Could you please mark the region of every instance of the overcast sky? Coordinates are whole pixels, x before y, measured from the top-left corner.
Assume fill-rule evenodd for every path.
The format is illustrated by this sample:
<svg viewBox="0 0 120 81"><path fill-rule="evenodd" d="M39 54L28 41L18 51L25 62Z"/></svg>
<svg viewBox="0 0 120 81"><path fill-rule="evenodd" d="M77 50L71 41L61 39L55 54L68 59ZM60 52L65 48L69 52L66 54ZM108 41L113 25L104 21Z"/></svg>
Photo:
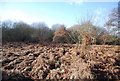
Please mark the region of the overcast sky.
<svg viewBox="0 0 120 81"><path fill-rule="evenodd" d="M93 20L94 20L94 23L102 26L106 18L105 18L108 13L114 8L118 6L118 3L116 2L86 2L77 0L73 2L41 2L32 2L34 1L28 2L8 2L10 1L6 2L2 1L0 3L0 20L2 21L10 19L11 20L17 21L21 20L29 24L33 23L34 22L44 22L50 27L54 24L64 24L68 27L70 27L74 25L75 24L77 24L77 20L79 20L87 16L89 17L88 12L90 15L93 14L95 16Z"/></svg>

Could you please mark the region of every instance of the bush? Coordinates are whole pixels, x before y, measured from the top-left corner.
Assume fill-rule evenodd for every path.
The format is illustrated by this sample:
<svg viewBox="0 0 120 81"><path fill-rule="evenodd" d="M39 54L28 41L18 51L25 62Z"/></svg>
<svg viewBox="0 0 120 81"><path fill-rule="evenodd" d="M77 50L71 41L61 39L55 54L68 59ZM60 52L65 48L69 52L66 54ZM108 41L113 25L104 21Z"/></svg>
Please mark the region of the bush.
<svg viewBox="0 0 120 81"><path fill-rule="evenodd" d="M63 43L67 43L67 39L64 37L59 36L55 36L54 38L54 42Z"/></svg>
<svg viewBox="0 0 120 81"><path fill-rule="evenodd" d="M67 39L69 38L68 33L69 35L68 31L67 31L65 26L63 25L61 25L61 26L57 28L54 34L53 41L55 42L66 43L70 40Z"/></svg>
<svg viewBox="0 0 120 81"><path fill-rule="evenodd" d="M3 21L1 25L2 27L2 36L3 42L18 42L20 41L25 42L25 41L29 42L27 41L32 42L43 42L48 41L48 42L52 41L53 35L53 31L48 28L45 24L37 23L33 26L27 24L23 22L13 22L15 23L11 22L13 23L9 22L9 23L5 21L4 22Z"/></svg>

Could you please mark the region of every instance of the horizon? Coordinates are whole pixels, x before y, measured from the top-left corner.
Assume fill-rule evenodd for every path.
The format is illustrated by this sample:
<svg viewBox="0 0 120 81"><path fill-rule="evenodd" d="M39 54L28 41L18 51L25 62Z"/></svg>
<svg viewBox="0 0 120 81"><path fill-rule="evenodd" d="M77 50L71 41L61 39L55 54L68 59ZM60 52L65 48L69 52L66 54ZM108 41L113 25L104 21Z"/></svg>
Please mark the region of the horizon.
<svg viewBox="0 0 120 81"><path fill-rule="evenodd" d="M94 25L103 26L103 25L107 19L107 15L109 14L112 9L118 6L118 2L81 2L77 3L63 2L0 2L0 5L3 7L0 7L0 20L3 21L7 20L18 21L22 21L28 24L31 24L35 22L43 22L48 25L49 29L50 28L55 24L64 24L67 28L77 24L79 23L76 21L83 19L81 18L86 18L87 16L92 15L94 16L93 21L93 23ZM87 15L88 14L90 15Z"/></svg>

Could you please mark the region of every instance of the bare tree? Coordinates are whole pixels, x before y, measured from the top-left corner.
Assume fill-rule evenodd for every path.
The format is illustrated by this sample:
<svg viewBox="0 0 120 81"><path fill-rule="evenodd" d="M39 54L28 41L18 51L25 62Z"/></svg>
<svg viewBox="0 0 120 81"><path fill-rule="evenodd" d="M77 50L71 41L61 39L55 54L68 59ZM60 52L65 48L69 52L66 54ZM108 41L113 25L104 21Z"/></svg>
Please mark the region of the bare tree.
<svg viewBox="0 0 120 81"><path fill-rule="evenodd" d="M105 24L105 26L107 30L110 34L112 34L116 35L119 31L120 28L118 26L118 21L120 21L118 15L119 15L118 12L118 8L119 7L115 8L112 10L108 16L108 20Z"/></svg>
<svg viewBox="0 0 120 81"><path fill-rule="evenodd" d="M95 35L92 34L96 34L96 27L91 23L93 22L88 21L84 21L84 23L82 22L81 24L73 26L71 29L68 30L71 31L71 32L70 36L72 40L77 41L75 42L79 44L82 43L82 39L88 35L92 35L90 37L91 39L95 39ZM91 40L91 42L92 42L92 41Z"/></svg>
<svg viewBox="0 0 120 81"><path fill-rule="evenodd" d="M35 39L41 41L39 42L43 42L49 40L49 39L52 40L53 32L49 29L45 23L33 23L33 25L32 25L34 29L34 31L32 35L33 39L34 37Z"/></svg>
<svg viewBox="0 0 120 81"><path fill-rule="evenodd" d="M81 43L82 38L80 34L80 31L79 33L75 27L74 27L71 29L72 28L68 29L69 33L68 35L70 38L70 42L73 43Z"/></svg>
<svg viewBox="0 0 120 81"><path fill-rule="evenodd" d="M3 21L1 22L2 34L2 41L10 41L11 39L11 35L12 37L11 33L11 29L13 26L13 25L12 21L8 20L7 21Z"/></svg>
<svg viewBox="0 0 120 81"><path fill-rule="evenodd" d="M119 15L119 11L118 13L119 7L117 7L113 9L108 16L108 20L105 24L105 26L107 30L107 31L109 34L110 35L114 35L111 41L117 40L118 38L116 37L119 37L120 28L119 25L119 20L120 22Z"/></svg>
<svg viewBox="0 0 120 81"><path fill-rule="evenodd" d="M54 24L51 29L53 29L51 30L55 32L57 28L58 29L61 25L62 24Z"/></svg>

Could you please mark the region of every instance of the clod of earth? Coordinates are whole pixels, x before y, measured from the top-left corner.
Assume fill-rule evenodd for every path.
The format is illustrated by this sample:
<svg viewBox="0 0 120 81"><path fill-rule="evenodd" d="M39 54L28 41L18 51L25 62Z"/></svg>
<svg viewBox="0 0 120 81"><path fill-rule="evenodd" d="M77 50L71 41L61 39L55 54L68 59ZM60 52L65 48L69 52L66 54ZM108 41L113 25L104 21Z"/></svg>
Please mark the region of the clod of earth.
<svg viewBox="0 0 120 81"><path fill-rule="evenodd" d="M4 45L3 46L3 57L2 62L1 60L3 66L1 68L3 77L3 81L13 80L17 81L22 80L27 81L25 80L32 81L33 81L41 79L93 79L97 80L106 79L119 80L120 78L120 52L118 49L120 46L104 45L92 45L91 44L90 49L86 49L80 48L79 49L75 47L77 45L57 44L44 44L46 45L27 43L8 43Z"/></svg>

